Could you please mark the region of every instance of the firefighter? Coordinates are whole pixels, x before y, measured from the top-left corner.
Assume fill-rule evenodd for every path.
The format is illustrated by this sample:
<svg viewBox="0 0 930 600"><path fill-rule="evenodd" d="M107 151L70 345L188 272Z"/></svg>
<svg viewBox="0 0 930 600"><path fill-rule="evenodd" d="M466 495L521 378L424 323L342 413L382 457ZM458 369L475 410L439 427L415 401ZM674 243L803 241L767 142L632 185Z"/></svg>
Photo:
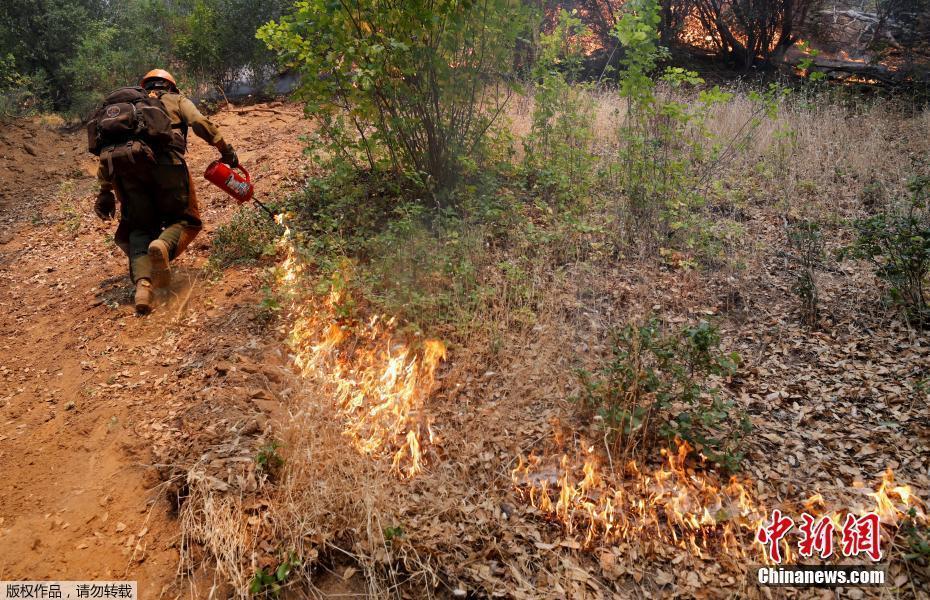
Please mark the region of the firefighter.
<svg viewBox="0 0 930 600"><path fill-rule="evenodd" d="M151 311L153 296L152 288L167 286L170 281L170 261L178 257L202 229L193 181L184 159L188 129L217 149L223 162L234 168L238 165L238 158L232 146L225 142L218 128L200 113L192 101L179 93L175 79L166 70L156 69L145 74L139 85L147 91L149 96L160 98L171 120L172 142L156 153L154 164L140 171L111 173L102 159L98 169L100 188L94 207L96 215L106 221L115 217L117 197L120 202L120 218L114 241L128 255L130 276L135 286L135 308L141 315Z"/></svg>

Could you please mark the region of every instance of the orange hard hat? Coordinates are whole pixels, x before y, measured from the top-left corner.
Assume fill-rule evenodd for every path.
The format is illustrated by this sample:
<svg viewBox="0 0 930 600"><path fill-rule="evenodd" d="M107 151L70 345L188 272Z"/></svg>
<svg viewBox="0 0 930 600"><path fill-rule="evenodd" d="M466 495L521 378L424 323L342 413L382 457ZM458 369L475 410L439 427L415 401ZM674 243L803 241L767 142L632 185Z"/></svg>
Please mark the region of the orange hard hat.
<svg viewBox="0 0 930 600"><path fill-rule="evenodd" d="M147 82L153 79L162 79L168 81L175 90L177 90L177 84L173 76L168 72L161 69L153 69L144 75L140 82L140 86L144 87Z"/></svg>

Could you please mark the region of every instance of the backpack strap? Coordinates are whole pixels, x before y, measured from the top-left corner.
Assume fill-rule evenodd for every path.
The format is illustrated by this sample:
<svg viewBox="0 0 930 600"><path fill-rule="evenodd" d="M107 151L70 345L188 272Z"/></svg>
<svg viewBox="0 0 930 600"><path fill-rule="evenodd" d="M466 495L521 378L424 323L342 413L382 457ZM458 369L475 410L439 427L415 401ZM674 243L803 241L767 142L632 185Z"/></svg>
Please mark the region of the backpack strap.
<svg viewBox="0 0 930 600"><path fill-rule="evenodd" d="M183 122L176 125L172 123L172 129L180 129L183 136L186 142L188 135L188 125Z"/></svg>

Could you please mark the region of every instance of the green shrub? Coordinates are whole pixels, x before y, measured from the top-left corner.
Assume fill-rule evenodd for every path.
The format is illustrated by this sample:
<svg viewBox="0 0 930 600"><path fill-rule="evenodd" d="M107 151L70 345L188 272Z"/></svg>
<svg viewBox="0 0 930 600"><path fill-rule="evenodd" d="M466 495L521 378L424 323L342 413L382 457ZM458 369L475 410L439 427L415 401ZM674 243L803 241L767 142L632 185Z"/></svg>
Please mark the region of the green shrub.
<svg viewBox="0 0 930 600"><path fill-rule="evenodd" d="M541 194L545 200L554 199L562 203L570 200L576 203L587 194L592 182L594 157L592 153L594 110L590 86L577 82L584 53L579 40L589 32L576 15L560 10L558 22L553 31L540 36L539 53L532 73L536 82L531 130L523 141L524 153L523 172L530 190Z"/></svg>
<svg viewBox="0 0 930 600"><path fill-rule="evenodd" d="M256 465L261 471L271 476L275 475L280 468L284 465L284 459L279 452L281 445L277 440L272 440L261 447L255 458Z"/></svg>
<svg viewBox="0 0 930 600"><path fill-rule="evenodd" d="M177 30L173 42L174 53L183 63L186 73L197 82L208 84L222 91L246 73L256 86L265 82L275 69L274 55L267 49L266 45L255 37L254 32L265 23L280 16L290 4L287 0L264 0L257 2L250 0L195 0L189 13L180 15L175 19Z"/></svg>
<svg viewBox="0 0 930 600"><path fill-rule="evenodd" d="M212 235L210 263L217 268L223 268L233 264L239 264L252 262L264 256L273 255L276 251L274 244L280 232L277 225L263 212L249 206L243 206L238 209L229 222L220 226Z"/></svg>
<svg viewBox="0 0 930 600"><path fill-rule="evenodd" d="M16 61L12 54L0 55L0 116L19 116L42 110L47 107L44 100L48 94L47 82L41 78L24 75L17 70Z"/></svg>
<svg viewBox="0 0 930 600"><path fill-rule="evenodd" d="M854 243L843 252L847 255L870 261L874 266L877 275L887 283L889 296L893 304L902 307L909 320L922 326L930 322L924 287L925 281L930 270L930 187L930 176L912 177L907 185L911 195L907 200L897 203L895 209L854 222L858 236Z"/></svg>
<svg viewBox="0 0 930 600"><path fill-rule="evenodd" d="M177 77L182 89L199 91L203 83L227 85L237 78L247 76L259 85L275 72L274 57L254 35L258 26L280 15L289 0L186 0L182 2L165 2L161 0L41 0L5 0L0 6L0 81L0 111L9 114L17 107L25 105L27 109L49 108L83 118L105 93L117 87L136 83L141 75L153 68L167 68ZM3 84L11 70L6 57L10 57L12 70L19 80L13 88Z"/></svg>
<svg viewBox="0 0 930 600"><path fill-rule="evenodd" d="M706 322L682 330L676 334L669 334L656 318L638 326L627 326L615 334L611 360L594 372L578 371L582 389L579 400L585 408L596 413L612 437L615 452L621 456L646 455L657 439L671 440L677 438L687 441L711 461L731 470L736 470L743 456L738 450L742 436L750 430L747 417L738 415L733 403L722 399L718 388L711 385L711 378L728 377L736 372L740 359L737 353L724 354L719 351L720 338L715 328Z"/></svg>
<svg viewBox="0 0 930 600"><path fill-rule="evenodd" d="M391 315L413 329L428 330L449 325L464 326L476 308L484 303L489 295L482 281L481 271L489 259L486 244L512 233L516 221L514 196L490 188L465 186L455 209L439 210L422 204L408 180L373 176L364 173L344 176L335 174L310 180L305 191L291 202L296 206L294 226L306 260L314 266L315 292L327 294L333 285L344 286L354 301L348 312L363 308Z"/></svg>
<svg viewBox="0 0 930 600"><path fill-rule="evenodd" d="M922 524L918 518L917 508L911 507L906 514L905 518L901 522L900 530L905 539L906 547L905 560L912 561L924 566L930 565L930 527L924 522Z"/></svg>
<svg viewBox="0 0 930 600"><path fill-rule="evenodd" d="M612 32L624 50L619 73L619 91L628 108L618 132L619 154L607 171L606 183L611 187L618 185L625 193L625 205L619 211L622 233L627 243L652 254L667 241L681 248L701 253L715 250L713 239L718 233L706 211L706 196L714 173L746 146L766 113L772 114L781 88L773 87L763 94L754 93L750 96L756 103L755 109L731 139L717 139L707 127L707 121L714 108L731 100L733 96L716 86L698 92L692 102L672 99L672 91L704 85L704 81L695 72L669 66L656 78L659 64L669 57L668 49L659 46L660 7L656 0L631 0L623 6L624 13ZM659 82L670 91L659 93Z"/></svg>
<svg viewBox="0 0 930 600"><path fill-rule="evenodd" d="M86 117L105 94L118 87L137 84L142 74L159 65L168 65L171 54L171 41L158 26L170 18L164 5L143 1L129 3L106 20L96 21L88 24L72 56L61 68L69 80L68 94L70 101L67 111L80 117Z"/></svg>
<svg viewBox="0 0 930 600"><path fill-rule="evenodd" d="M310 0L296 4L296 12L262 28L258 35L305 75L300 90L309 111L319 119L321 138L328 155L355 168L365 166L371 171L404 174L446 205L451 199L448 193L458 183L465 157L474 162L487 133L510 96L517 36L527 28L526 10L511 0L472 2L417 0L399 3L387 3L369 0L341 4L327 0Z"/></svg>
<svg viewBox="0 0 930 600"><path fill-rule="evenodd" d="M302 563L294 552L288 552L285 558L280 561L277 568L266 572L264 568L258 568L249 583L249 593L254 596L264 598L279 598L288 584L291 575Z"/></svg>

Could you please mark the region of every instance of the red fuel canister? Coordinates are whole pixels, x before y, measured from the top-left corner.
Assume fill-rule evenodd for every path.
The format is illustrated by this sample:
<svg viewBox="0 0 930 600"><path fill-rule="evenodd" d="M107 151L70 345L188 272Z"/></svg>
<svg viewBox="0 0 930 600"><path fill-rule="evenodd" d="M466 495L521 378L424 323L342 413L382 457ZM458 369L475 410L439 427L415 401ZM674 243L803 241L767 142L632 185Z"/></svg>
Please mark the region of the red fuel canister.
<svg viewBox="0 0 930 600"><path fill-rule="evenodd" d="M230 195L240 204L247 202L252 198L254 189L250 181L250 177L247 170L241 165L237 167L244 174L244 178L238 173L227 165L218 160L216 160L209 165L204 174L206 179Z"/></svg>

